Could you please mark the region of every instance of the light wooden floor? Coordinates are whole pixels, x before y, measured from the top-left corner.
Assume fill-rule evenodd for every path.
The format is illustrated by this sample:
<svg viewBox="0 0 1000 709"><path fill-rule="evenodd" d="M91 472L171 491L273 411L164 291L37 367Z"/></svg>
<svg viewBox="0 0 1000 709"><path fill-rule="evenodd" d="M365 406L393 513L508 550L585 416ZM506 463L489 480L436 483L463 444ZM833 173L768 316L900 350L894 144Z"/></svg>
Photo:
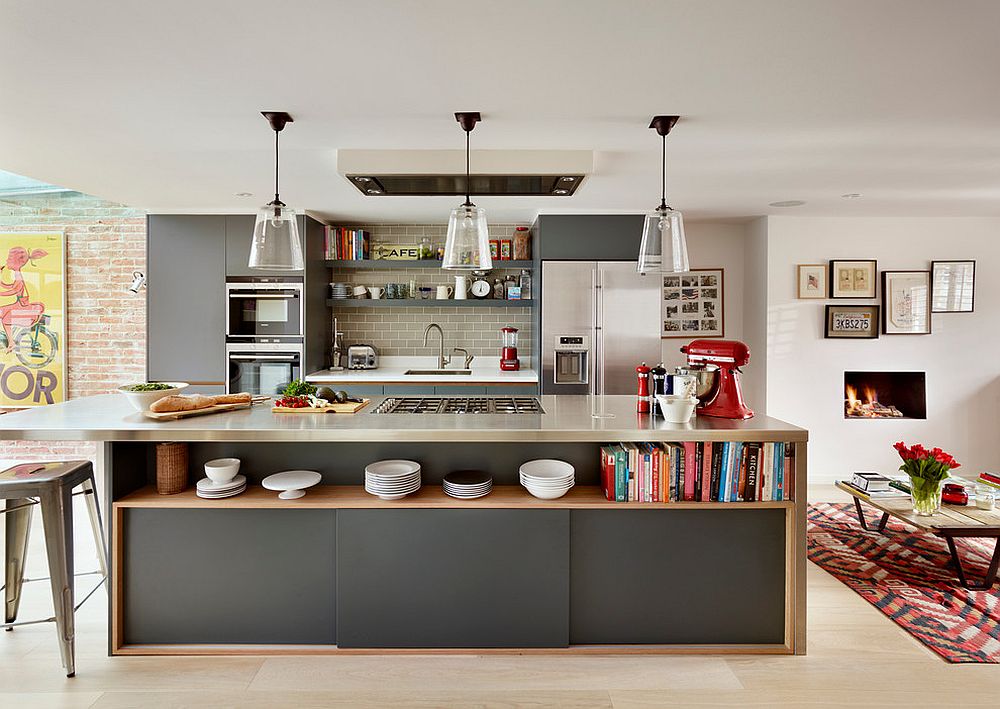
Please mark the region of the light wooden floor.
<svg viewBox="0 0 1000 709"><path fill-rule="evenodd" d="M28 626L0 635L0 709L175 707L355 707L503 707L627 708L741 706L764 707L1000 707L1000 665L946 665L831 576L809 564L809 654L805 657L567 657L525 656L198 658L108 658L105 654L104 595L95 596L78 614L78 677L69 680L61 673L53 626ZM48 612L46 586L33 583L23 614ZM33 538L31 575L45 575L40 533ZM811 499L846 500L831 486L810 491ZM81 553L80 568L89 566L89 557Z"/></svg>

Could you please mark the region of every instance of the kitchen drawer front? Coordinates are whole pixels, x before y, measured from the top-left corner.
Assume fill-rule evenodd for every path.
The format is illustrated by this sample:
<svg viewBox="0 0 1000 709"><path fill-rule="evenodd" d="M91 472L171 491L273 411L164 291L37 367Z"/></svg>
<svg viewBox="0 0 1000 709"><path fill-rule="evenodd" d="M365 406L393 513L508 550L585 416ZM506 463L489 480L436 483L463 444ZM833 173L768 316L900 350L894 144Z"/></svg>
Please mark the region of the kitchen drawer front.
<svg viewBox="0 0 1000 709"><path fill-rule="evenodd" d="M780 644L784 643L785 511L781 509L671 510L572 510L571 597L570 639L573 644Z"/></svg>
<svg viewBox="0 0 1000 709"><path fill-rule="evenodd" d="M318 386L325 386L337 391L341 390L346 391L351 395L357 397L363 397L382 396L384 390L382 385L365 385L343 384L318 384Z"/></svg>
<svg viewBox="0 0 1000 709"><path fill-rule="evenodd" d="M535 385L509 386L487 386L486 393L493 396L538 396L538 387L536 383Z"/></svg>
<svg viewBox="0 0 1000 709"><path fill-rule="evenodd" d="M405 510L339 510L338 514L338 643L340 647L405 648L565 647L568 641L569 593L569 512L564 510L501 510L493 509Z"/></svg>
<svg viewBox="0 0 1000 709"><path fill-rule="evenodd" d="M336 640L336 549L336 510L225 509L215 508L207 510L177 509L127 509L124 515L124 554L123 565L125 644L201 643L234 644L334 644Z"/></svg>

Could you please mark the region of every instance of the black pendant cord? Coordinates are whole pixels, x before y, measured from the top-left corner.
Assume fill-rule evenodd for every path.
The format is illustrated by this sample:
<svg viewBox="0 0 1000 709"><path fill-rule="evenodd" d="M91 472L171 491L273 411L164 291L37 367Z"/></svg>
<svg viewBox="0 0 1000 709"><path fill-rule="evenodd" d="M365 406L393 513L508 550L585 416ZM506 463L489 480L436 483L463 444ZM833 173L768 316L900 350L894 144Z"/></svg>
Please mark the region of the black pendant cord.
<svg viewBox="0 0 1000 709"><path fill-rule="evenodd" d="M668 208L665 200L666 188L666 133L662 137L661 166L661 203L659 207L659 211L666 211Z"/></svg>
<svg viewBox="0 0 1000 709"><path fill-rule="evenodd" d="M279 131L275 130L275 192L273 204L280 205L281 203L279 198L278 189L279 161L279 151L278 147Z"/></svg>
<svg viewBox="0 0 1000 709"><path fill-rule="evenodd" d="M470 184L471 180L470 175L470 131L466 131L466 165L465 198L465 203L461 206L468 207L472 207L475 205L471 202L470 195Z"/></svg>

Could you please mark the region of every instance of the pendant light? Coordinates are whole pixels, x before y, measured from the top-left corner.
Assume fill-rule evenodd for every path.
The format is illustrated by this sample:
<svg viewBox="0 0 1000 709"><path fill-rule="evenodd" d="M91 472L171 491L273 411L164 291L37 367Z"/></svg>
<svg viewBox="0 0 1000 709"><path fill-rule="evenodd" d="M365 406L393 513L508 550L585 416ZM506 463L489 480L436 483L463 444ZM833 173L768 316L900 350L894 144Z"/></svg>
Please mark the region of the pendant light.
<svg viewBox="0 0 1000 709"><path fill-rule="evenodd" d="M248 266L253 269L277 271L302 271L305 267L295 210L289 208L280 201L278 190L278 136L287 123L293 122L292 116L285 112L261 112L275 133L275 191L274 200L261 208L258 213L254 227Z"/></svg>
<svg viewBox="0 0 1000 709"><path fill-rule="evenodd" d="M644 225L638 258L638 272L642 274L659 272L668 273L682 273L690 270L689 261L682 214L668 206L666 200L666 136L677 121L679 116L654 116L649 127L656 130L662 140L661 169L661 202L655 211L645 217Z"/></svg>
<svg viewBox="0 0 1000 709"><path fill-rule="evenodd" d="M481 119L480 112L459 112L454 115L466 134L466 163L465 202L450 213L442 268L452 270L492 270L492 261L489 248L489 238L485 210L477 207L470 201L470 133Z"/></svg>

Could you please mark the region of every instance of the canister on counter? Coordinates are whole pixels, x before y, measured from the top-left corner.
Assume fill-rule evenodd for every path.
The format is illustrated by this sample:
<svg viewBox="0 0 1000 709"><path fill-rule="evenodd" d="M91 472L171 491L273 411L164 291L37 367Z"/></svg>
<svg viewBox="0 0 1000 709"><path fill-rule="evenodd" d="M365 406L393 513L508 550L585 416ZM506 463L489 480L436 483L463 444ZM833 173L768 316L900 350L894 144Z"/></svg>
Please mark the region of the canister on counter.
<svg viewBox="0 0 1000 709"><path fill-rule="evenodd" d="M697 392L697 376L688 372L687 368L681 367L677 367L674 374L671 376L672 384L672 394L690 397L695 397Z"/></svg>

